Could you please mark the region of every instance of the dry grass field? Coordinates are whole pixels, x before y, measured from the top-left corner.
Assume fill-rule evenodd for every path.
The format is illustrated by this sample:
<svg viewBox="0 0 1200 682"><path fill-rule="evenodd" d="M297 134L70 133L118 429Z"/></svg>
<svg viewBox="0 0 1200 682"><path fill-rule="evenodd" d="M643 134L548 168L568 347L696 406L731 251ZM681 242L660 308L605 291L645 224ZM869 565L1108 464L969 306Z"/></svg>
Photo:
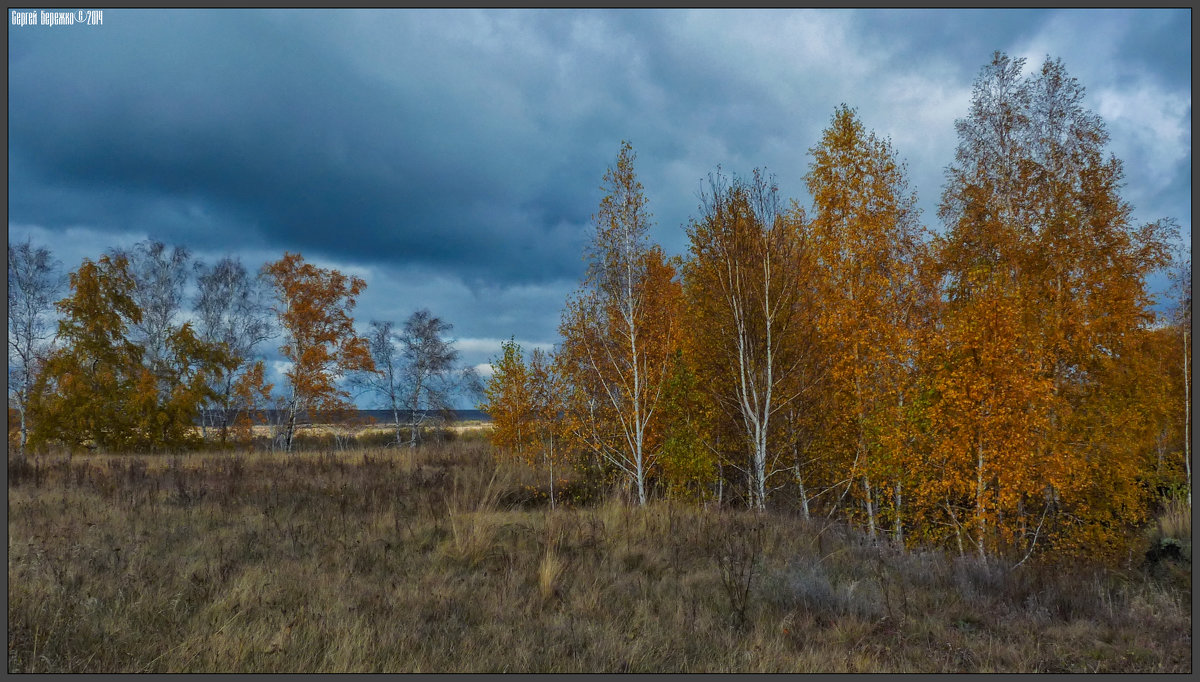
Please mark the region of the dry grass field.
<svg viewBox="0 0 1200 682"><path fill-rule="evenodd" d="M383 424L376 424L367 426L354 425L312 424L299 429L298 434L319 437L331 435L361 439L390 435L395 433L394 426ZM491 422L478 420L465 420L448 424L442 427L448 431L458 435L484 433L492 428ZM252 435L257 438L267 438L271 437L276 427L261 424L251 427ZM194 431L199 434L202 430L197 426Z"/></svg>
<svg viewBox="0 0 1200 682"><path fill-rule="evenodd" d="M783 512L762 514L656 502L645 509L631 508L610 495L548 509L535 471L493 461L486 442L463 440L411 450L391 448L295 454L49 457L8 461L8 672L344 672L416 671L891 672L1191 672L1191 564L1171 561L1149 569L1067 571L1029 564L1011 572L944 555L870 544L852 529L808 524ZM566 493L586 497L580 485Z"/></svg>

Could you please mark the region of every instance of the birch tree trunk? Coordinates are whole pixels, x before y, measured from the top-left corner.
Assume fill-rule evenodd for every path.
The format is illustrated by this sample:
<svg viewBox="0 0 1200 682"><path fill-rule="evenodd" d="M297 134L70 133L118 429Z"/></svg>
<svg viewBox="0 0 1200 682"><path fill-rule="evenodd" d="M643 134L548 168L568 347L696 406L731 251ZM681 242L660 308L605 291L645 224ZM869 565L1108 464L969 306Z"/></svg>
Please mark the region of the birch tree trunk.
<svg viewBox="0 0 1200 682"><path fill-rule="evenodd" d="M798 489L801 505L803 518L807 521L811 519L809 505L809 501L801 473L800 465L798 459L793 464L794 470L794 474Z"/></svg>
<svg viewBox="0 0 1200 682"><path fill-rule="evenodd" d="M555 484L554 465L554 439L552 434L549 443L548 465L550 476L549 486L551 511L555 509L556 499L554 484Z"/></svg>
<svg viewBox="0 0 1200 682"><path fill-rule="evenodd" d="M986 526L986 521L984 499L985 486L984 475L984 452L982 439L978 439L976 444L977 450L977 460L976 511L978 535L976 542L980 559L986 562L985 540Z"/></svg>
<svg viewBox="0 0 1200 682"><path fill-rule="evenodd" d="M872 489L868 476L864 475L862 481L865 498L864 503L868 519L868 532L869 536L873 541L877 539L875 514Z"/></svg>

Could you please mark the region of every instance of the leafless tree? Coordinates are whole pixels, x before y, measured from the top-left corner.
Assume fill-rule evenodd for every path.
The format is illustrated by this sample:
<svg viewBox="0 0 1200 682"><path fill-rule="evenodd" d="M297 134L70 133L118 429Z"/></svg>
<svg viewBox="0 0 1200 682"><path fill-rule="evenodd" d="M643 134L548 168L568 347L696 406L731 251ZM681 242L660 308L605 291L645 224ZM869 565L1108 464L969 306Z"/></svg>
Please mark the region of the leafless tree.
<svg viewBox="0 0 1200 682"><path fill-rule="evenodd" d="M178 319L182 311L186 287L188 282L190 254L185 246L168 247L158 240L146 240L136 244L130 249L110 249L113 255L127 258L135 284L132 298L142 313L141 321L133 325L131 339L144 349L143 362L159 380L159 396L168 395L173 388L170 378L173 374L170 367L169 340L179 327Z"/></svg>
<svg viewBox="0 0 1200 682"><path fill-rule="evenodd" d="M389 321L372 321L368 338L370 349L376 372L366 374L362 380L366 387L378 396L384 408L391 411L395 433L395 445L403 443L401 414L405 401L400 381L401 373L401 359L397 351L396 336L393 323Z"/></svg>
<svg viewBox="0 0 1200 682"><path fill-rule="evenodd" d="M58 265L47 248L34 247L30 239L21 244L8 246L8 298L9 398L18 412L20 423L20 450L24 451L28 433L28 419L27 410L30 393L38 371L52 344L54 335L53 305L62 287L62 277L57 272Z"/></svg>
<svg viewBox="0 0 1200 682"><path fill-rule="evenodd" d="M456 369L459 354L452 341L442 336L452 330L452 325L435 316L425 308L412 314L405 323L400 333L386 336L397 343L402 361L391 386L395 388L407 413L410 433L409 446L414 446L420 441L420 428L433 413L447 418L453 414L452 398L460 392L481 393L480 381L473 368Z"/></svg>
<svg viewBox="0 0 1200 682"><path fill-rule="evenodd" d="M272 336L271 313L266 291L260 279L250 275L239 258L225 257L210 267L201 262L194 264L198 289L194 307L200 339L210 343L223 344L236 365L213 388L218 397L210 406L215 409L205 410L203 424L205 429L211 424L223 432L236 420L240 407L233 402L234 386L245 371L250 368L255 347Z"/></svg>

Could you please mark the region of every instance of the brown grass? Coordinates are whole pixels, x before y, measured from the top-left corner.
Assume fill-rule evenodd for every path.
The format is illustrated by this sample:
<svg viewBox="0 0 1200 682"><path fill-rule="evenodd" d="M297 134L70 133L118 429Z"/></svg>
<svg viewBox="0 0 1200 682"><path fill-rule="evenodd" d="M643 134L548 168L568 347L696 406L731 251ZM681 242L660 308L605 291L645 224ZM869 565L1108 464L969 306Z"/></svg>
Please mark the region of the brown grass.
<svg viewBox="0 0 1200 682"><path fill-rule="evenodd" d="M157 672L626 671L693 672L1191 671L1190 583L1138 571L1079 571L1072 575L1028 565L1011 572L930 552L907 552L871 544L845 527L821 528L785 515L709 510L662 502L638 510L614 501L550 512L536 490L541 474L493 461L485 443L462 441L415 451L386 449L341 453L46 458L9 464L9 672Z"/></svg>

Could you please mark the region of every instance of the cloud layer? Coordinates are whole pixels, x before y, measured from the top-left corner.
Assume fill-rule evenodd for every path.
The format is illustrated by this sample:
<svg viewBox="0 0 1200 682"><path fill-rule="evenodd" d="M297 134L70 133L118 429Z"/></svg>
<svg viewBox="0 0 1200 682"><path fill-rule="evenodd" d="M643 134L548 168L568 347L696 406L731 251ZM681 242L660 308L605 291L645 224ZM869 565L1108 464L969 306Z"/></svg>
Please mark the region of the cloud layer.
<svg viewBox="0 0 1200 682"><path fill-rule="evenodd" d="M807 202L802 183L811 148L838 103L855 105L867 126L888 137L907 161L926 224L936 230L935 206L955 143L953 121L966 113L972 81L995 49L1039 61L1056 55L1089 90L1089 103L1109 124L1112 151L1126 161L1127 195L1144 221L1173 215L1190 235L1190 17L1186 10L1113 11L767 10L756 11L106 10L103 27L9 27L9 237L48 243L66 265L147 236L188 246L206 258L237 252L252 268L286 250L364 273L370 287L360 303L359 319L401 319L423 305L453 322L468 363L484 363L510 335L527 344L554 343L560 303L577 282L601 177L625 138L638 152L638 171L657 221L654 236L673 254L687 248L683 226L694 212L700 179L717 165L738 173L762 165L775 173L785 194Z"/></svg>

